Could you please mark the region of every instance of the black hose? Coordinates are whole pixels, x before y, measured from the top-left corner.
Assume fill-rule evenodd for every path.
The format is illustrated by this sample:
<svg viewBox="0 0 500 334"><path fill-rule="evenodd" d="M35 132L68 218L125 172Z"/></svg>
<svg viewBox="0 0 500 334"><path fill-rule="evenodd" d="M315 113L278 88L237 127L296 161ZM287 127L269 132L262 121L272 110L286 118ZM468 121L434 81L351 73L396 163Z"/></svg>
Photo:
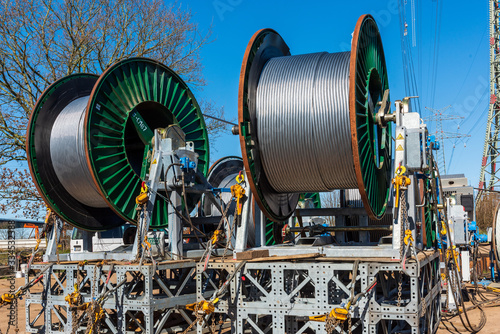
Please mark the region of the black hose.
<svg viewBox="0 0 500 334"><path fill-rule="evenodd" d="M470 296L467 290L466 291L467 296L480 311L480 320L478 326L473 326L467 313L463 298L459 298L455 295L454 290L458 293L461 292L460 286L456 286L451 278L449 269L452 268L455 278L458 282L462 282L462 278L461 273L456 266L453 254L446 264L445 268L446 274L448 278L450 291L451 292L456 305L460 305L463 311L465 317L465 321L460 312L459 314L458 314L464 328L471 333L477 333L485 326L487 319L484 311L475 298ZM434 168L435 162L432 157L431 166L431 171L435 171L437 174L437 178L439 181L439 189L441 194L443 194L442 184L440 174L438 169ZM450 229L449 225L446 205L443 204L443 209L444 221L446 228L449 234ZM434 197L437 199L436 189L438 185L436 183L434 188L432 187ZM435 206L436 217L439 217L438 213L437 202ZM441 236L441 245L444 245ZM436 180L437 179L433 178L435 184ZM451 240L448 241L451 246Z"/></svg>

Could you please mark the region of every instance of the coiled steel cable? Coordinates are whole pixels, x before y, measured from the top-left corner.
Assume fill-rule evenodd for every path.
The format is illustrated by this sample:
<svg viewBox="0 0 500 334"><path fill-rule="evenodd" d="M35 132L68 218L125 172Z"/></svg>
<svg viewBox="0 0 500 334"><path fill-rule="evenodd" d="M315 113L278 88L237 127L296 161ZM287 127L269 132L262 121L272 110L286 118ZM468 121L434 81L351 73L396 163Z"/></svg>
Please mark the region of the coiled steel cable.
<svg viewBox="0 0 500 334"><path fill-rule="evenodd" d="M89 96L76 99L67 105L58 116L53 125L50 140L50 151L52 163L57 176L59 180L68 193L80 202L88 206L99 208L109 207L99 193L90 173L86 159L84 131L85 113Z"/></svg>
<svg viewBox="0 0 500 334"><path fill-rule="evenodd" d="M268 61L263 70L258 84L256 98L256 114L260 153L264 170L272 187L280 193L330 191L336 189L358 188L356 179L351 141L349 110L349 72L350 52L334 53L323 52L310 54L272 58Z"/></svg>

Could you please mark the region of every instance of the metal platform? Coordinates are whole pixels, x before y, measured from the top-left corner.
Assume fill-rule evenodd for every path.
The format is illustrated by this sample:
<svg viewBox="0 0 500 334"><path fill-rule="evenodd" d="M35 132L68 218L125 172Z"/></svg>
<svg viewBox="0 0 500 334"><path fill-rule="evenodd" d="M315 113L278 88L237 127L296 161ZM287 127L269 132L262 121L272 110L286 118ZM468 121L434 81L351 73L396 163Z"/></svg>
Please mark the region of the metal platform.
<svg viewBox="0 0 500 334"><path fill-rule="evenodd" d="M26 296L26 331L32 333L73 333L86 331L89 319L85 311L72 310L65 298L75 291L75 283L82 297L81 304L90 302L104 293L119 286L103 303L104 316L99 332L116 333L135 333L138 329L144 333L161 333L175 327L181 330L191 323L192 317L179 307L196 301L195 262L190 260L160 263L155 266L148 264L143 265L118 263L102 264L86 264L82 266L76 263L53 264L40 281L30 289ZM34 264L32 269L35 276L48 264ZM27 276L26 281L30 280L33 276Z"/></svg>
<svg viewBox="0 0 500 334"><path fill-rule="evenodd" d="M324 322L312 321L308 317L328 314L333 308L343 308L349 300L353 290L355 295L367 290L376 280L377 286L363 297L349 311L351 327L349 332L349 321L340 322L330 332L337 333L434 333L439 323L440 307L438 295L440 291L439 259L438 252L419 253L418 262L409 258L404 271L401 264L390 259L359 259L355 280L353 285L354 259L325 258L290 261L275 261L271 258L262 262L248 262L229 284L229 293L225 299L216 304L216 313L226 314L232 319L232 332L237 334L250 333L271 333L275 334L294 333L328 333ZM202 265L197 265L197 301L207 300L218 287L216 282L222 280L233 272L240 262L236 261L215 261L208 264L205 272ZM400 294L398 299L398 284L401 280ZM199 334L202 326L198 326Z"/></svg>

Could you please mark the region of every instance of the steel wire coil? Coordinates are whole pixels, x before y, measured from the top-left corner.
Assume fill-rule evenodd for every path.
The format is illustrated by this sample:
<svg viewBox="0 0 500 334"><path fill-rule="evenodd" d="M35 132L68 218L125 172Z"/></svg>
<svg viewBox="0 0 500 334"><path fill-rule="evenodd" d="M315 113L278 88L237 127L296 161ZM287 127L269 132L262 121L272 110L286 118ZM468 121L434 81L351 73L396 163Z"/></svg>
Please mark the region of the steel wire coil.
<svg viewBox="0 0 500 334"><path fill-rule="evenodd" d="M82 203L89 206L99 208L109 207L98 191L93 180L86 162L84 129L85 113L89 96L85 96L77 99L68 104L61 112L54 122L50 136L50 151L52 163L56 174L63 187L76 199Z"/></svg>
<svg viewBox="0 0 500 334"><path fill-rule="evenodd" d="M323 52L310 54L271 58L263 69L257 88L256 103L256 113L260 152L264 169L273 188L279 193L330 191L336 189L356 188L357 184L352 151L349 111L349 74L350 52L332 53Z"/></svg>

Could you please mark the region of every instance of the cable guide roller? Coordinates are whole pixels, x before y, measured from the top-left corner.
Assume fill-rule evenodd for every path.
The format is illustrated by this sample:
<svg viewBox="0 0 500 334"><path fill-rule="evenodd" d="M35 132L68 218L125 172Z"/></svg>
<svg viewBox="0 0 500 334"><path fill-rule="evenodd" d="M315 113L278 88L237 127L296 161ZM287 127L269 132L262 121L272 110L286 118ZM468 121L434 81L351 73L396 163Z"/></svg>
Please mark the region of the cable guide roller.
<svg viewBox="0 0 500 334"><path fill-rule="evenodd" d="M205 123L199 106L189 88L176 73L161 63L146 58L132 58L114 64L100 76L89 74L74 74L61 79L49 86L36 103L27 129L27 149L29 166L35 184L46 204L64 220L79 228L94 231L107 230L122 225L125 221L136 223L136 197L141 193L141 185L150 164L148 154L155 129L177 124L184 133L186 142L192 142L198 157L198 169L203 175L207 175L209 159L209 144ZM167 203L157 196L150 223L151 227L167 227ZM189 194L187 206L193 208L201 195Z"/></svg>
<svg viewBox="0 0 500 334"><path fill-rule="evenodd" d="M240 142L247 178L259 206L266 216L274 221L283 221L292 215L299 199L299 193L331 191L335 189L359 189L366 211L372 219L381 219L385 212L390 191L391 169L391 125L384 116L390 102L387 72L380 34L373 18L369 14L359 17L352 39L352 48L350 52L330 53L325 52L292 56L283 38L275 30L265 29L256 32L249 42L244 57L240 77L238 118Z"/></svg>

